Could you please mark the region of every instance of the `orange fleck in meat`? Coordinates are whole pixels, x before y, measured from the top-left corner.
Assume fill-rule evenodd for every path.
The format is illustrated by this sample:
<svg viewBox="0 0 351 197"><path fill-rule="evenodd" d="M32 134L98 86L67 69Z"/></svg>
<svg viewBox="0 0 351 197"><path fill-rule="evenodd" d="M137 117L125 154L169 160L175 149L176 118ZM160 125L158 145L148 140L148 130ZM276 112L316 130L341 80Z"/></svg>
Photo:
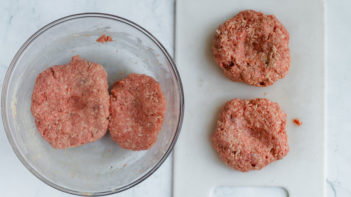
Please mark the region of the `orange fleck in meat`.
<svg viewBox="0 0 351 197"><path fill-rule="evenodd" d="M302 124L302 123L298 118L294 118L296 119L293 119L294 124L298 125L296 126L301 126Z"/></svg>
<svg viewBox="0 0 351 197"><path fill-rule="evenodd" d="M103 35L99 37L96 41L101 43L110 42L112 41L112 37L110 36L106 36L104 33Z"/></svg>

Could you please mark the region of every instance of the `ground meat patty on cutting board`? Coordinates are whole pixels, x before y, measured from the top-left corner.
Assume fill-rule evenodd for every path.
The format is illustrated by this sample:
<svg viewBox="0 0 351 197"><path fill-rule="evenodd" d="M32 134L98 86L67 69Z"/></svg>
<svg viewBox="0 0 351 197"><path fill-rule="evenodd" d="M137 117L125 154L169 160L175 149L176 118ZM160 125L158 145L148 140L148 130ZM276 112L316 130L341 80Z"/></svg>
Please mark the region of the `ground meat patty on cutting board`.
<svg viewBox="0 0 351 197"><path fill-rule="evenodd" d="M266 15L262 13L251 10L246 10L241 12L218 27L216 31L212 46L215 61L219 67L223 70L225 75L230 79L234 81L240 81L255 86L263 87L272 85L276 81L283 78L287 75L290 65L289 34L285 28L274 15Z"/></svg>
<svg viewBox="0 0 351 197"><path fill-rule="evenodd" d="M249 100L233 99L225 104L219 116L216 130L212 137L213 146L223 161L232 168L245 172L251 170L257 170L261 169L274 161L281 159L286 156L289 151L288 138L287 139L286 126L287 122L286 117L286 113L281 110L278 104L265 99L259 98L257 99Z"/></svg>

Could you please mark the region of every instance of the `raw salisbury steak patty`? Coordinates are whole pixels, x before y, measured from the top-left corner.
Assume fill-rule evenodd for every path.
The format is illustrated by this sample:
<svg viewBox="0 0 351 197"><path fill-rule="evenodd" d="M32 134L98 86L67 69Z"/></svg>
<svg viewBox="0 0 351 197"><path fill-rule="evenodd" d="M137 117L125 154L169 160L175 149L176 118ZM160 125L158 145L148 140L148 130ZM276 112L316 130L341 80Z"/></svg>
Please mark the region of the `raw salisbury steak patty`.
<svg viewBox="0 0 351 197"><path fill-rule="evenodd" d="M159 83L149 76L140 74L130 74L125 78L115 83L111 91L110 117L109 130L114 141L116 141L121 147L132 150L145 150L150 148L157 140L159 131L160 131L163 123L165 110L166 110L166 102Z"/></svg>
<svg viewBox="0 0 351 197"><path fill-rule="evenodd" d="M230 79L234 81L240 81L254 86L258 86L262 87L272 85L276 80L284 78L287 75L290 65L289 33L274 15L264 15L263 13L250 10L246 10L241 12L218 27L216 31L212 46L215 61L219 67L223 70L225 75Z"/></svg>
<svg viewBox="0 0 351 197"><path fill-rule="evenodd" d="M261 169L276 160L281 159L288 154L289 148L286 130L286 115L280 108L278 104L265 99L258 98L258 99L249 100L233 99L225 104L219 116L216 130L212 137L213 146L218 153L220 158L228 165L233 168L242 171L257 170Z"/></svg>
<svg viewBox="0 0 351 197"><path fill-rule="evenodd" d="M72 147L95 141L104 136L107 130L108 125L109 107L109 97L107 79L107 73L101 65L85 61L78 56L74 56L69 64L53 66L40 73L36 80L32 96L32 103L31 110L34 117L36 126L43 138L51 144L55 148L65 148Z"/></svg>

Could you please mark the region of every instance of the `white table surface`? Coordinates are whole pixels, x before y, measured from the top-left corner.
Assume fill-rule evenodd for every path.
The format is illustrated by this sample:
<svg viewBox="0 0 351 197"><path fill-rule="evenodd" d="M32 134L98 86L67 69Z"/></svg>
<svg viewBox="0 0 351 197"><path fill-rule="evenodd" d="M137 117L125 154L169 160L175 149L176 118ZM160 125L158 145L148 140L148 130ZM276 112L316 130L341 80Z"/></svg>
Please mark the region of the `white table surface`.
<svg viewBox="0 0 351 197"><path fill-rule="evenodd" d="M0 0L0 80L2 85L4 75L10 62L14 55L27 38L41 27L54 20L67 15L83 12L103 12L118 15L134 21L148 30L159 39L171 54L173 53L174 7L174 0L62 0L58 1L38 0ZM349 114L351 110L350 96L351 78L351 23L347 20L351 19L351 0L326 0L327 16L327 67L328 83L327 98L328 102L327 111L328 130L327 139L328 150L327 177L327 197L346 197L351 196L351 170L350 166L351 160L351 118ZM44 184L30 173L20 162L16 157L7 140L3 127L0 125L0 184L1 196L54 197L72 196L56 190ZM130 190L111 196L124 197L148 196L159 197L172 196L172 156L170 156L162 166L148 179Z"/></svg>

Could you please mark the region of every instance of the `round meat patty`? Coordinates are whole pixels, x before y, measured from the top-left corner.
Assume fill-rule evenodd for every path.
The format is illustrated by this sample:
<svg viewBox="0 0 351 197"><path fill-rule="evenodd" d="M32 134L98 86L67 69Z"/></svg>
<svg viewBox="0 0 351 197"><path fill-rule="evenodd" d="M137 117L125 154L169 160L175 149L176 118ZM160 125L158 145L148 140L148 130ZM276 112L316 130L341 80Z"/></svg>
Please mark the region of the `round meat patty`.
<svg viewBox="0 0 351 197"><path fill-rule="evenodd" d="M276 81L283 78L287 75L290 65L289 33L274 15L264 15L263 13L250 10L246 10L241 12L218 27L216 31L212 46L215 61L219 67L223 70L225 75L230 79L234 81L240 81L255 86L263 87L271 85Z"/></svg>
<svg viewBox="0 0 351 197"><path fill-rule="evenodd" d="M130 74L125 78L115 83L111 91L110 116L109 130L112 137L122 148L133 150L145 150L150 148L157 140L159 131L160 131L163 123L165 110L166 110L166 101L159 83L149 76L140 74Z"/></svg>
<svg viewBox="0 0 351 197"><path fill-rule="evenodd" d="M249 100L233 99L225 104L219 116L216 130L212 137L213 148L218 152L219 156L226 164L235 169L245 172L251 170L259 170L276 160L282 159L289 152L289 148L286 130L286 113L281 110L278 104L265 99L258 98L258 99Z"/></svg>
<svg viewBox="0 0 351 197"><path fill-rule="evenodd" d="M107 79L107 73L101 65L85 61L78 56L74 56L69 64L53 66L40 73L36 80L32 96L32 103L31 110L34 117L37 128L44 139L50 143L53 147L62 149L81 145L98 140L105 135L108 126L109 108L109 97Z"/></svg>

